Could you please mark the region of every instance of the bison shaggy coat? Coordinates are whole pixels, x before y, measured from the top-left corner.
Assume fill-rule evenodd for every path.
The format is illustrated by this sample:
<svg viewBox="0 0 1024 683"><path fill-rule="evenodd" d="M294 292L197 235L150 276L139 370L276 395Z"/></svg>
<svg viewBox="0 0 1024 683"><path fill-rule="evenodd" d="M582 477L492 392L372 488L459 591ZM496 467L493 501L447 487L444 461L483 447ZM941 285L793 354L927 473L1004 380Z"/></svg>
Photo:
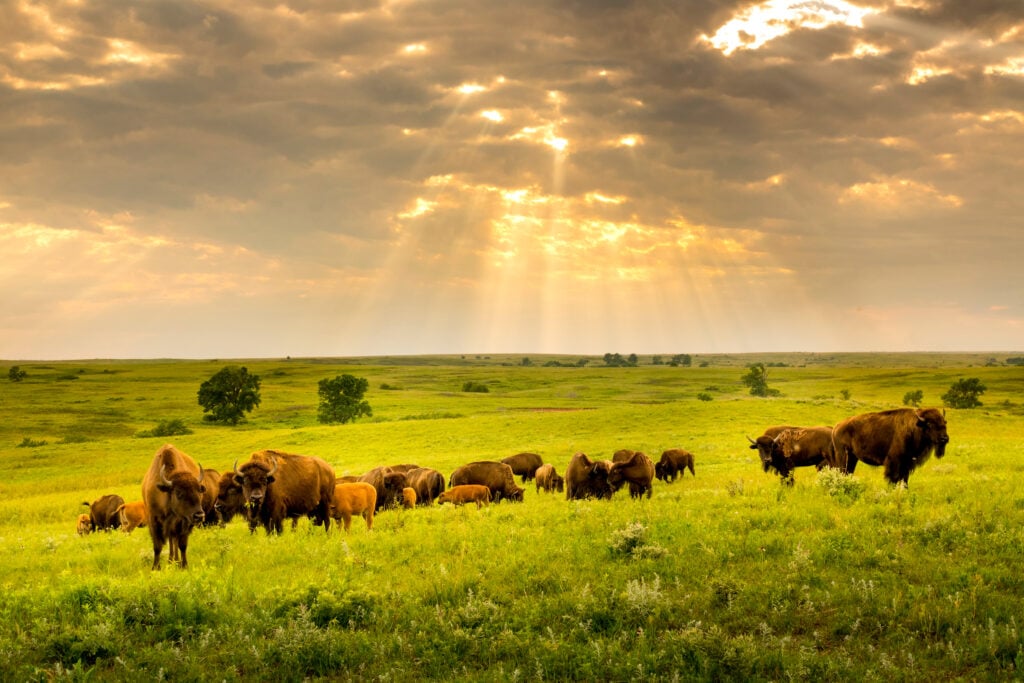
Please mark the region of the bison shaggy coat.
<svg viewBox="0 0 1024 683"><path fill-rule="evenodd" d="M687 469L695 476L694 464L694 458L693 454L683 449L670 449L664 451L658 463L655 464L655 475L657 479L667 483L672 482L679 476L682 477Z"/></svg>
<svg viewBox="0 0 1024 683"><path fill-rule="evenodd" d="M334 490L330 511L330 516L339 521L345 532L349 532L353 516L361 516L365 519L368 531L372 529L376 503L377 491L372 485L364 482L336 483Z"/></svg>
<svg viewBox="0 0 1024 683"><path fill-rule="evenodd" d="M284 519L291 516L294 520L301 516L312 516L316 524L323 524L327 532L330 525L329 507L334 496L336 478L333 469L323 460L317 457L292 454L274 450L263 450L252 454L250 460L241 466L235 466L235 481L241 485L245 502L248 507L251 525L258 520L268 534L273 532L282 533Z"/></svg>
<svg viewBox="0 0 1024 683"><path fill-rule="evenodd" d="M245 499L241 484L235 480L235 475L233 471L222 474L218 482L218 493L214 508L222 526L231 520L234 516L245 511Z"/></svg>
<svg viewBox="0 0 1024 683"><path fill-rule="evenodd" d="M445 479L439 471L431 468L417 468L406 473L406 484L416 491L418 506L431 505L445 489Z"/></svg>
<svg viewBox="0 0 1024 683"><path fill-rule="evenodd" d="M102 496L91 503L87 501L82 504L90 507L90 522L93 531L102 530L108 530L119 528L121 523L117 510L125 501L119 494L108 494Z"/></svg>
<svg viewBox="0 0 1024 683"><path fill-rule="evenodd" d="M565 490L567 500L584 499L592 497L601 498L611 498L613 490L608 481L608 473L612 463L608 461L592 461L585 453L579 452L572 456L566 470L565 477Z"/></svg>
<svg viewBox="0 0 1024 683"><path fill-rule="evenodd" d="M394 471L390 466L380 466L372 469L357 479L361 481L373 485L377 491L377 498L376 505L377 511L387 508L397 506L400 502L403 490L407 485L407 478L404 472Z"/></svg>
<svg viewBox="0 0 1024 683"><path fill-rule="evenodd" d="M543 490L549 493L564 491L564 478L557 474L555 467L551 464L545 464L536 470L535 475L535 484L537 492Z"/></svg>
<svg viewBox="0 0 1024 683"><path fill-rule="evenodd" d="M654 465L650 457L638 451L633 453L628 459L622 459L613 462L608 471L607 481L612 488L617 490L624 483L628 483L631 498L639 498L645 494L649 499L652 495L653 483L655 471Z"/></svg>
<svg viewBox="0 0 1024 683"><path fill-rule="evenodd" d="M452 473L449 482L450 486L473 484L487 486L491 492L491 500L498 503L503 499L520 502L523 500L524 490L516 485L512 468L507 464L495 461L478 461L461 466Z"/></svg>
<svg viewBox="0 0 1024 683"><path fill-rule="evenodd" d="M890 483L906 485L912 471L925 462L934 450L937 458L942 458L949 440L944 412L934 408L914 409L910 407L892 410L862 414L848 418L836 425L832 433L836 463L848 473L853 473L858 460L874 466L884 466L884 476Z"/></svg>
<svg viewBox="0 0 1024 683"><path fill-rule="evenodd" d="M541 456L534 453L525 452L504 458L500 462L510 466L514 474L520 476L523 483L533 479L538 468L542 466L543 462Z"/></svg>
<svg viewBox="0 0 1024 683"><path fill-rule="evenodd" d="M126 533L130 533L139 527L145 527L147 524L147 513L144 501L133 501L121 505L118 509L122 530Z"/></svg>
<svg viewBox="0 0 1024 683"><path fill-rule="evenodd" d="M213 524L219 524L221 521L221 516L217 506L220 485L221 475L218 471L210 469L204 469L201 483L205 489L202 499L202 505L204 512L204 524L208 525Z"/></svg>
<svg viewBox="0 0 1024 683"><path fill-rule="evenodd" d="M462 484L460 485L455 485L440 495L437 500L438 506L448 502L454 505L461 505L469 503L476 503L478 509L484 505L488 505L491 499L491 489L484 485L468 484Z"/></svg>
<svg viewBox="0 0 1024 683"><path fill-rule="evenodd" d="M202 496L204 489L200 483L203 473L202 467L185 453L168 444L158 449L142 482L142 497L149 516L149 530L153 546L154 559L152 569L160 569L160 556L164 545L169 543L169 558L171 562L180 561L181 568L187 568L187 547L190 534L194 525L203 521Z"/></svg>

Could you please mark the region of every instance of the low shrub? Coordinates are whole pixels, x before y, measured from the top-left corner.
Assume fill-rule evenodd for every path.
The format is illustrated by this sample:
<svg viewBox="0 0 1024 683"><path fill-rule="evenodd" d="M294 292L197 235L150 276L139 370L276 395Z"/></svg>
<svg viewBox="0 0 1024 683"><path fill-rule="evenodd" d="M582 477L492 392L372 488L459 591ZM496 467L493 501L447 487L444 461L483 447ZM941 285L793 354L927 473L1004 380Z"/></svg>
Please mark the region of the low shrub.
<svg viewBox="0 0 1024 683"><path fill-rule="evenodd" d="M140 431L135 435L137 438L160 437L167 437L192 434L193 432L181 419L173 419L159 422L153 429Z"/></svg>
<svg viewBox="0 0 1024 683"><path fill-rule="evenodd" d="M462 388L462 392L484 393L488 393L489 389L487 385L481 382L471 380L464 382Z"/></svg>

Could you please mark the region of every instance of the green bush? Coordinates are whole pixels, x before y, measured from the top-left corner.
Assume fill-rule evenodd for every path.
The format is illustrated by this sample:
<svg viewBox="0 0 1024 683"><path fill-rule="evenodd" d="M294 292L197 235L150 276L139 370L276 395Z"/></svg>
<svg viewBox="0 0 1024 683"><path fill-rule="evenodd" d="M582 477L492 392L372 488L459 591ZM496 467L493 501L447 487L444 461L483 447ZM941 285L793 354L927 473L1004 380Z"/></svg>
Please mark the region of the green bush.
<svg viewBox="0 0 1024 683"><path fill-rule="evenodd" d="M903 399L903 405L916 407L921 405L924 395L922 390L913 390L905 393Z"/></svg>
<svg viewBox="0 0 1024 683"><path fill-rule="evenodd" d="M969 409L983 406L978 397L988 389L979 378L962 378L951 386L949 390L941 398L946 406L959 409Z"/></svg>
<svg viewBox="0 0 1024 683"><path fill-rule="evenodd" d="M712 395L706 392L701 392L697 394L697 399L705 402L712 401L713 399Z"/></svg>
<svg viewBox="0 0 1024 683"><path fill-rule="evenodd" d="M860 498L866 488L864 483L839 469L827 467L819 472L816 479L816 484L831 496L852 502Z"/></svg>
<svg viewBox="0 0 1024 683"><path fill-rule="evenodd" d="M489 389L487 385L481 382L469 380L463 383L462 388L462 392L488 393Z"/></svg>
<svg viewBox="0 0 1024 683"><path fill-rule="evenodd" d="M48 442L45 440L41 440L37 441L29 437L24 437L17 447L22 448L33 448L47 445Z"/></svg>
<svg viewBox="0 0 1024 683"><path fill-rule="evenodd" d="M167 437L192 434L194 432L180 419L174 419L160 422L152 429L140 431L136 435L137 438L159 437Z"/></svg>

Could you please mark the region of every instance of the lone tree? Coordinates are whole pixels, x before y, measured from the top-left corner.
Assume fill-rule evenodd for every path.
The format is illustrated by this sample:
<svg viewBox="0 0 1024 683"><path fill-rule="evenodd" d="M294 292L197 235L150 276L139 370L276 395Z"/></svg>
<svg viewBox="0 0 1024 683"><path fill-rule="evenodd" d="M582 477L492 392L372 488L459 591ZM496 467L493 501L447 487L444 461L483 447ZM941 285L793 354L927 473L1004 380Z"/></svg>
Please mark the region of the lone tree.
<svg viewBox="0 0 1024 683"><path fill-rule="evenodd" d="M8 373L8 377L10 381L15 382L19 382L23 380L27 376L27 372L20 369L20 366L11 366Z"/></svg>
<svg viewBox="0 0 1024 683"><path fill-rule="evenodd" d="M755 363L747 366L749 371L741 378L744 385L750 388L750 394L754 396L765 397L778 395L780 391L768 388L768 370L764 363Z"/></svg>
<svg viewBox="0 0 1024 683"><path fill-rule="evenodd" d="M362 415L371 416L372 410L368 402L362 399L369 386L368 380L347 374L343 374L332 379L325 379L318 381L320 402L318 412L318 420L322 423L346 423Z"/></svg>
<svg viewBox="0 0 1024 683"><path fill-rule="evenodd" d="M988 389L982 382L979 378L962 378L951 386L949 390L941 397L945 405L952 408L965 409L980 407L982 404L977 398Z"/></svg>
<svg viewBox="0 0 1024 683"><path fill-rule="evenodd" d="M235 425L260 404L260 379L257 375L248 373L247 368L233 365L223 368L206 381L202 383L198 392L198 403L208 415L204 415L204 420L215 422L225 422Z"/></svg>
<svg viewBox="0 0 1024 683"><path fill-rule="evenodd" d="M903 404L909 406L919 407L923 399L923 390L917 390L906 392L903 398Z"/></svg>

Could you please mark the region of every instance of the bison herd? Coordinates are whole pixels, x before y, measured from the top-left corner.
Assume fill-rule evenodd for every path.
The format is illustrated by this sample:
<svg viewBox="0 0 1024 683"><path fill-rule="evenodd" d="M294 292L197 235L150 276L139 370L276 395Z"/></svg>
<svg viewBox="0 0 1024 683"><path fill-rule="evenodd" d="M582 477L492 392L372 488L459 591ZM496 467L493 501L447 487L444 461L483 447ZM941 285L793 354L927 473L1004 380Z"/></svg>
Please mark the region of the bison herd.
<svg viewBox="0 0 1024 683"><path fill-rule="evenodd" d="M627 488L631 498L651 497L654 479L669 483L688 471L694 476L694 454L682 449L666 449L656 463L643 452L624 449L615 452L611 460L595 460L583 453L573 454L562 475L535 453L520 453L498 461L476 461L456 468L446 480L438 470L409 463L376 467L361 475L336 477L333 468L320 458L269 450L254 452L247 461L222 474L204 467L170 444L157 450L142 481L142 500L126 503L120 495L106 495L87 505L91 512L78 516L78 534L121 528L128 533L140 526L148 528L153 544L153 569L159 569L161 552L166 544L170 560L186 568L189 536L196 526L226 523L243 514L252 533L261 525L267 533L282 533L286 518L295 527L301 517L308 517L328 533L333 519L348 532L353 517L362 517L371 530L375 513L387 508L472 503L479 507L504 500L522 502L525 490L516 483L534 481L537 492L565 493L566 500L609 499L621 488ZM894 410L853 416L832 427L773 426L749 445L758 451L764 471L777 473L786 484L793 481L793 469L804 466L833 467L851 474L859 461L883 467L888 482L905 485L911 472L934 451L941 458L948 442L944 414L935 408Z"/></svg>

